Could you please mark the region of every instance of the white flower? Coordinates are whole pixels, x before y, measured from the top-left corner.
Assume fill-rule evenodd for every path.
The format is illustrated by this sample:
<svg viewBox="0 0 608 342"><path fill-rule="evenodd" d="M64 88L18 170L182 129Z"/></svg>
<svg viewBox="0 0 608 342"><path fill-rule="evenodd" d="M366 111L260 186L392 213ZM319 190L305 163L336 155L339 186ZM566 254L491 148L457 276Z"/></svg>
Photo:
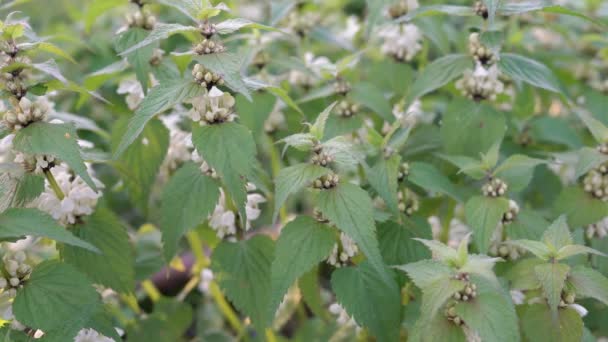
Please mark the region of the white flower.
<svg viewBox="0 0 608 342"><path fill-rule="evenodd" d="M400 61L411 61L414 57L422 48L421 39L422 41L422 35L419 29L414 24L399 24L388 26L380 30L378 34L383 40L381 48L381 52Z"/></svg>
<svg viewBox="0 0 608 342"><path fill-rule="evenodd" d="M74 342L115 342L115 340L102 335L96 331L92 329L83 329L78 332L74 339Z"/></svg>
<svg viewBox="0 0 608 342"><path fill-rule="evenodd" d="M563 184L569 184L573 183L576 179L576 169L572 163L568 163L558 160L553 163L548 163L547 165L549 169L555 173L559 177Z"/></svg>
<svg viewBox="0 0 608 342"><path fill-rule="evenodd" d="M0 293L0 319L8 321L12 320L14 317L12 309L12 305L13 295L12 297L9 291L5 291Z"/></svg>
<svg viewBox="0 0 608 342"><path fill-rule="evenodd" d="M202 125L209 124L220 123L228 121L232 121L236 118L236 114L234 112L235 99L230 93L221 91L217 87L213 87L209 92L201 96L195 98L191 100L193 106L190 112L191 119L196 122Z"/></svg>
<svg viewBox="0 0 608 342"><path fill-rule="evenodd" d="M49 113L52 109L51 102L50 103L46 97L38 97L34 103L26 97L23 97L16 103L14 108L5 112L3 116L3 124L10 130L19 130L34 122L41 121L46 121Z"/></svg>
<svg viewBox="0 0 608 342"><path fill-rule="evenodd" d="M524 304L525 300L525 295L522 291L518 290L510 290L510 295L514 304L517 305L519 305Z"/></svg>
<svg viewBox="0 0 608 342"><path fill-rule="evenodd" d="M453 248L457 248L460 244L460 243L471 231L470 227L469 227L457 217L451 219L449 227L449 234L448 241L447 245ZM427 219L432 230L433 239L440 240L442 231L442 225L438 216L432 216ZM458 212L459 208L457 207L455 211Z"/></svg>
<svg viewBox="0 0 608 342"><path fill-rule="evenodd" d="M464 96L477 101L486 99L495 100L497 95L503 93L504 89L504 84L499 79L499 70L495 64L486 69L478 61L476 64L475 70L466 70L464 73L463 78L456 82L456 88L460 90Z"/></svg>
<svg viewBox="0 0 608 342"><path fill-rule="evenodd" d="M348 42L352 43L354 39L357 34L361 29L361 24L358 17L354 15L352 15L347 18L346 22L346 26L343 31L339 32L338 35L340 38Z"/></svg>
<svg viewBox="0 0 608 342"><path fill-rule="evenodd" d="M53 166L56 161L54 157L50 155L28 155L24 153L17 152L14 159L14 162L23 165L26 171L35 173L36 174L42 174L44 170L48 169Z"/></svg>
<svg viewBox="0 0 608 342"><path fill-rule="evenodd" d="M346 311L341 305L337 303L334 303L330 305L328 309L330 313L337 317L336 318L336 322L341 326L353 327L357 327L357 325L355 321L350 317Z"/></svg>
<svg viewBox="0 0 608 342"><path fill-rule="evenodd" d="M321 56L317 57L311 52L306 52L304 56L304 66L311 72L307 72L299 70L291 70L288 79L289 83L293 85L307 87L314 85L315 81L322 76L323 72L334 73L336 68L327 57Z"/></svg>
<svg viewBox="0 0 608 342"><path fill-rule="evenodd" d="M128 78L121 81L117 90L118 94L122 95L126 94L126 102L130 110L135 110L140 105L144 98L144 93L140 82L135 79Z"/></svg>
<svg viewBox="0 0 608 342"><path fill-rule="evenodd" d="M264 123L264 130L268 133L272 133L284 127L285 127L286 123L285 116L280 107L279 102L277 104L267 118Z"/></svg>
<svg viewBox="0 0 608 342"><path fill-rule="evenodd" d="M97 192L92 189L78 176L72 174L65 165L59 165L52 169L55 180L65 196L62 200L59 199L50 185L46 181L45 186L45 190L31 205L43 211L49 213L54 219L65 225L74 224L79 217L86 216L92 214L94 210L98 200L102 195L101 191ZM93 180L98 188L102 188L103 184L92 176Z"/></svg>
<svg viewBox="0 0 608 342"><path fill-rule="evenodd" d="M174 120L176 115L170 115L162 119L163 122L168 129L170 134L169 146L165 157L159 171L159 179L163 180L167 180L170 176L172 172L185 162L192 159L193 143L192 144L191 134L180 129Z"/></svg>
<svg viewBox="0 0 608 342"><path fill-rule="evenodd" d="M218 203L209 218L209 224L211 228L215 230L218 237L222 238L236 234L237 227L236 224L236 215L233 211L226 209L226 200L223 192L220 188L220 197ZM251 229L251 222L257 219L262 211L259 208L259 204L265 202L266 200L262 195L255 193L249 193L247 196L246 208L247 219L245 227L245 231ZM250 182L247 186L247 190L251 192L257 188L252 184Z"/></svg>
<svg viewBox="0 0 608 342"><path fill-rule="evenodd" d="M340 243L335 243L331 253L327 259L328 263L336 267L341 267L345 265L348 261L358 253L358 247L354 241L347 235L341 231L340 238Z"/></svg>
<svg viewBox="0 0 608 342"><path fill-rule="evenodd" d="M431 116L426 116L425 118L422 108L422 104L420 100L416 99L408 108L404 110L404 104L402 103L394 105L392 113L394 117L405 127L410 127L416 124L421 121L426 123L430 122L434 118Z"/></svg>
<svg viewBox="0 0 608 342"><path fill-rule="evenodd" d="M5 137L1 139L0 140L0 163L5 163L12 159L13 159L12 148L12 141L14 137L14 134L10 134Z"/></svg>
<svg viewBox="0 0 608 342"><path fill-rule="evenodd" d="M600 239L602 239L608 235L608 216L606 217L605 217L601 220L595 223L588 226L586 230L586 234L589 239L596 237Z"/></svg>
<svg viewBox="0 0 608 342"><path fill-rule="evenodd" d="M581 305L577 304L569 304L568 306L576 311L581 317L585 317L588 313L588 310Z"/></svg>
<svg viewBox="0 0 608 342"><path fill-rule="evenodd" d="M213 272L209 269L207 268L203 268L205 269L201 270L200 277L200 281L198 287L199 291L205 294L209 292L209 289L210 285L214 278Z"/></svg>

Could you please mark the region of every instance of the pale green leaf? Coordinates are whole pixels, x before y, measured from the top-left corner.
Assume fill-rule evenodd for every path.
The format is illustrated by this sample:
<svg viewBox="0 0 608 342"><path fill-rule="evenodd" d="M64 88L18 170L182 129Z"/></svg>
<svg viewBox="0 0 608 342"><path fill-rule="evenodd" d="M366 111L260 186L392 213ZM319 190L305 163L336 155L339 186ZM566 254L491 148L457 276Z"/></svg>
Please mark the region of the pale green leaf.
<svg viewBox="0 0 608 342"><path fill-rule="evenodd" d="M571 271L567 281L568 284L573 287L577 296L594 298L600 301L606 305L608 305L608 278L596 270L582 266L576 266Z"/></svg>
<svg viewBox="0 0 608 342"><path fill-rule="evenodd" d="M459 201L463 198L457 189L446 176L431 164L420 162L415 162L410 164L410 171L407 180L423 188L424 189L433 193L439 193L447 195L458 201Z"/></svg>
<svg viewBox="0 0 608 342"><path fill-rule="evenodd" d="M392 221L388 221L378 225L378 238L381 253L387 265L401 265L430 258L431 254L428 250L413 238L431 239L431 229L427 222L421 219L415 218L404 218L402 224Z"/></svg>
<svg viewBox="0 0 608 342"><path fill-rule="evenodd" d="M583 245L579 245L573 244L575 245L569 245L561 247L557 252L556 260L568 259L567 258L581 254L593 254L602 256L607 257L607 255L599 251L589 247Z"/></svg>
<svg viewBox="0 0 608 342"><path fill-rule="evenodd" d="M608 142L608 128L600 121L587 112L583 110L575 111L578 116L583 122L587 127L595 139L599 144Z"/></svg>
<svg viewBox="0 0 608 342"><path fill-rule="evenodd" d="M378 194L384 201L395 217L399 217L398 201L397 197L398 183L398 171L401 163L401 159L399 155L392 155L389 159L381 158L378 161L373 167L366 170L367 178L370 184Z"/></svg>
<svg viewBox="0 0 608 342"><path fill-rule="evenodd" d="M569 230L565 215L562 215L552 223L547 229L543 235L542 239L545 244L556 251L567 245L571 245L573 242L573 240Z"/></svg>
<svg viewBox="0 0 608 342"><path fill-rule="evenodd" d="M544 303L518 307L518 311L522 333L527 341L552 342L564 342L581 341L583 333L583 321L580 315L572 308L565 308L558 311L557 320L554 320L554 315Z"/></svg>
<svg viewBox="0 0 608 342"><path fill-rule="evenodd" d="M325 128L327 120L333 109L338 102L333 102L320 113L317 117L314 123L310 128L310 133L318 140L322 139L325 133Z"/></svg>
<svg viewBox="0 0 608 342"><path fill-rule="evenodd" d="M552 312L557 313L558 305L561 299L561 294L565 284L566 279L570 271L570 267L567 265L553 262L555 263L547 263L538 265L534 267L536 275L541 285L542 290Z"/></svg>
<svg viewBox="0 0 608 342"><path fill-rule="evenodd" d="M458 77L468 68L472 65L471 59L469 56L462 54L451 54L435 60L426 66L423 70L416 78L413 84L409 89L407 97L407 103L410 103L416 99L441 87Z"/></svg>
<svg viewBox="0 0 608 342"><path fill-rule="evenodd" d="M505 243L524 249L530 252L539 258L543 260L548 260L552 254L550 249L543 243L538 241L528 240L509 240L505 242Z"/></svg>
<svg viewBox="0 0 608 342"><path fill-rule="evenodd" d="M508 200L504 198L492 198L481 196L475 196L465 203L465 216L468 224L474 232L473 236L478 247L481 252L486 252L490 246L490 241L499 223L502 219L504 213L508 211L509 205Z"/></svg>
<svg viewBox="0 0 608 342"><path fill-rule="evenodd" d="M525 82L537 87L565 95L566 95L559 81L553 73L548 67L541 63L532 59L520 55L509 53L502 53L498 64L502 72L508 76L516 80Z"/></svg>
<svg viewBox="0 0 608 342"><path fill-rule="evenodd" d="M147 37L136 44L124 50L119 53L121 56L125 56L129 54L138 49L142 48L160 40L166 39L172 35L179 33L191 32L199 30L193 26L186 26L179 24L175 24L157 23L154 28Z"/></svg>
<svg viewBox="0 0 608 342"><path fill-rule="evenodd" d="M350 94L357 102L366 107L386 121L391 122L395 120L395 118L392 113L392 108L389 101L381 90L373 84L369 83L359 82L359 83L354 84Z"/></svg>
<svg viewBox="0 0 608 342"><path fill-rule="evenodd" d="M566 215L570 227L583 227L597 222L604 218L608 212L608 202L604 202L591 196L590 194L584 191L581 186L573 186L563 188L553 205L553 211L555 215Z"/></svg>
<svg viewBox="0 0 608 342"><path fill-rule="evenodd" d="M533 158L519 154L515 154L506 159L494 172L494 175L504 181L509 185L509 189L514 192L518 192L524 190L532 179L535 167L546 162L544 160Z"/></svg>

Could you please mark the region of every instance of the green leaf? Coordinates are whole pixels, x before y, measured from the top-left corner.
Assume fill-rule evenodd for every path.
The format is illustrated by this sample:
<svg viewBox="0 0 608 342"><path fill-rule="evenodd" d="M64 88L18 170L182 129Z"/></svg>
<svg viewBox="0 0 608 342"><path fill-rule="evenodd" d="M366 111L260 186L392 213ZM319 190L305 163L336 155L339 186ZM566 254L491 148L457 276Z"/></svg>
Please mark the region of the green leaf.
<svg viewBox="0 0 608 342"><path fill-rule="evenodd" d="M236 123L230 122L220 124L201 126L196 126L193 128L192 139L194 145L203 158L211 167L215 169L233 200L239 211L240 218L244 223L246 219L245 205L246 201L246 179L252 172L255 160L256 150L255 142L251 133L246 127Z"/></svg>
<svg viewBox="0 0 608 342"><path fill-rule="evenodd" d="M331 284L338 301L355 321L360 325L365 327L380 341L394 341L399 340L401 316L401 297L399 288L394 280L387 282L382 280L383 276L377 269L368 262L364 262L355 267L340 268L332 273Z"/></svg>
<svg viewBox="0 0 608 342"><path fill-rule="evenodd" d="M249 90L249 86L245 83L242 70L245 66L249 50L238 54L225 52L221 53L208 54L200 56L195 54L194 59L206 68L217 74L221 75L224 80L226 85L234 91L243 94L248 100L252 101L251 95Z"/></svg>
<svg viewBox="0 0 608 342"><path fill-rule="evenodd" d="M567 245L574 243L567 224L565 215L562 215L551 224L547 229L543 235L542 240L550 249L558 250Z"/></svg>
<svg viewBox="0 0 608 342"><path fill-rule="evenodd" d="M597 149L589 147L584 147L575 152L578 158L576 165L575 174L575 178L577 179L591 170L599 166L604 163L608 162L608 156L598 151ZM608 139L608 131L606 136Z"/></svg>
<svg viewBox="0 0 608 342"><path fill-rule="evenodd" d="M431 253L423 245L412 239L416 238L431 239L431 230L427 223L421 220L405 218L403 224L392 221L388 221L378 225L378 238L381 253L387 265L400 265L431 258Z"/></svg>
<svg viewBox="0 0 608 342"><path fill-rule="evenodd" d="M276 221L279 211L289 196L299 191L304 187L309 185L316 179L329 173L332 170L320 166L308 163L301 163L280 170L275 180L275 192L273 222Z"/></svg>
<svg viewBox="0 0 608 342"><path fill-rule="evenodd" d="M444 15L444 14L458 16L472 16L475 14L471 6L445 5L429 5L427 6L421 6L405 15L405 16L396 20L399 22L404 22L411 21L412 19L431 16Z"/></svg>
<svg viewBox="0 0 608 342"><path fill-rule="evenodd" d="M419 319L411 330L411 338L408 334L408 341L419 342L464 342L468 341L467 337L461 327L456 325L445 317L442 313L437 314L429 320L423 320Z"/></svg>
<svg viewBox="0 0 608 342"><path fill-rule="evenodd" d="M258 235L249 240L234 243L225 241L219 244L213 253L212 262L212 269L215 277L228 298L240 311L249 316L260 333L270 324L270 318L268 314L271 292L271 267L274 251L274 242L266 236Z"/></svg>
<svg viewBox="0 0 608 342"><path fill-rule="evenodd" d="M462 196L454 185L450 181L447 177L431 164L420 162L415 162L410 164L410 172L407 178L407 180L419 186L428 191L447 195L458 201L462 200Z"/></svg>
<svg viewBox="0 0 608 342"><path fill-rule="evenodd" d="M260 24L247 19L241 18L234 18L232 19L228 19L221 22L216 25L217 33L220 34L227 34L232 33L246 27L249 28L262 30L273 31L278 31L277 29L272 27Z"/></svg>
<svg viewBox="0 0 608 342"><path fill-rule="evenodd" d="M480 160L470 157L465 156L449 155L440 154L439 156L443 159L449 162L460 169L458 173L463 173L476 180L480 180L484 178L488 173L488 169L483 164Z"/></svg>
<svg viewBox="0 0 608 342"><path fill-rule="evenodd" d="M587 127L595 139L599 143L603 143L608 142L608 127L588 113L582 110L575 111L578 116L583 122Z"/></svg>
<svg viewBox="0 0 608 342"><path fill-rule="evenodd" d="M478 247L481 252L486 252L490 246L490 241L499 223L502 219L504 213L508 211L509 205L508 200L504 198L492 198L481 196L476 196L467 201L465 208L465 215L467 222L474 232L473 236Z"/></svg>
<svg viewBox="0 0 608 342"><path fill-rule="evenodd" d="M583 333L583 320L575 310L570 308L560 309L558 312L557 322L553 320L554 316L545 304L534 304L532 305L520 306L517 311L519 315L522 333L527 341L558 342L562 342L581 341Z"/></svg>
<svg viewBox="0 0 608 342"><path fill-rule="evenodd" d="M451 267L441 262L434 260L423 260L417 262L409 263L405 265L394 267L405 272L420 289L424 290L436 283L441 282L452 277L455 273Z"/></svg>
<svg viewBox="0 0 608 342"><path fill-rule="evenodd" d="M606 305L608 305L608 278L607 278L599 272L590 268L582 266L576 266L571 271L567 281L568 285L573 287L577 296L594 298L600 301Z"/></svg>
<svg viewBox="0 0 608 342"><path fill-rule="evenodd" d="M561 292L564 287L566 279L570 271L570 267L567 265L553 262L555 263L547 263L538 265L533 268L540 283L545 297L553 313L557 313L558 305L561 299Z"/></svg>
<svg viewBox="0 0 608 342"><path fill-rule="evenodd" d="M0 214L0 239L6 239L15 238L20 239L29 235L39 237L44 237L73 246L82 248L96 253L100 250L90 243L75 236L63 227L58 224L51 216L36 209L22 208L11 208Z"/></svg>
<svg viewBox="0 0 608 342"><path fill-rule="evenodd" d="M15 150L32 155L50 155L68 164L72 170L86 182L93 190L97 190L96 185L88 174L87 169L82 159L80 149L77 142L77 136L75 128L71 125L67 124L54 124L43 122L38 122L30 125L16 133L12 143Z"/></svg>
<svg viewBox="0 0 608 342"><path fill-rule="evenodd" d="M608 209L608 203L592 197L591 195L587 193L579 186L564 187L553 205L553 212L557 215L566 215L569 227L583 227L597 222L606 216Z"/></svg>
<svg viewBox="0 0 608 342"><path fill-rule="evenodd" d="M324 307L325 303L322 297L319 282L318 266L313 268L313 269L301 276L298 282L298 286L301 292L303 300L310 309L316 316L327 319L329 315L328 311Z"/></svg>
<svg viewBox="0 0 608 342"><path fill-rule="evenodd" d="M390 103L382 91L374 85L370 83L359 82L353 86L350 94L356 101L366 107L386 121L391 122L395 120L395 118L392 113L392 109Z"/></svg>
<svg viewBox="0 0 608 342"><path fill-rule="evenodd" d="M550 224L541 214L533 210L524 208L520 210L515 219L511 224L507 225L505 231L508 237L513 240L521 239L536 240L540 240L543 234Z"/></svg>
<svg viewBox="0 0 608 342"><path fill-rule="evenodd" d="M450 103L446 111L440 131L444 151L451 155L461 155L478 158L480 154L488 151L495 142L503 139L506 129L506 122L503 114L486 105L467 100L457 100ZM462 133L467 131L467 135Z"/></svg>
<svg viewBox="0 0 608 342"><path fill-rule="evenodd" d="M138 139L131 144L120 156L113 164L120 174L128 191L129 196L133 203L139 207L146 216L147 216L151 190L156 180L159 169L165 158L170 142L169 131L160 120L152 120L144 129ZM112 141L115 147L121 137L128 128L129 123L126 117L116 122L112 132Z"/></svg>
<svg viewBox="0 0 608 342"><path fill-rule="evenodd" d="M504 276L510 283L510 289L517 290L534 290L539 289L541 285L536 275L534 267L540 264L544 264L544 261L540 259L531 257L533 258L526 258L519 260L508 270Z"/></svg>
<svg viewBox="0 0 608 342"><path fill-rule="evenodd" d="M142 132L145 126L155 115L167 110L180 103L203 93L204 89L189 79L185 80L177 79L170 82L166 82L155 87L150 90L129 122L127 129L118 146L114 151L114 158L118 158L135 140Z"/></svg>
<svg viewBox="0 0 608 342"><path fill-rule="evenodd" d="M277 102L276 98L271 94L261 92L257 92L252 95L253 102L248 100L240 94L235 97L235 110L239 117L239 123L240 123L250 128L254 137L264 136L264 123L274 109Z"/></svg>
<svg viewBox="0 0 608 342"><path fill-rule="evenodd" d="M368 193L357 186L349 183L343 183L332 189L320 191L317 197L317 204L324 217L328 218L332 223L354 240L361 250L366 256L370 262L380 273L384 275L385 281L389 281L379 249L377 240L375 234L375 224L373 218L373 205Z"/></svg>
<svg viewBox="0 0 608 342"><path fill-rule="evenodd" d="M533 158L524 155L516 154L511 156L507 159L494 171L494 175L507 183L511 191L516 192L524 190L532 179L535 167L546 162L544 160Z"/></svg>
<svg viewBox="0 0 608 342"><path fill-rule="evenodd" d="M571 245L564 246L557 251L557 255L555 257L556 260L562 260L574 256L581 254L593 254L601 256L607 257L607 255L601 252L589 247L582 245L573 244Z"/></svg>
<svg viewBox="0 0 608 342"><path fill-rule="evenodd" d="M547 246L547 245L543 243L538 241L528 240L507 240L506 243L526 250L532 253L539 258L543 260L549 260L551 254L551 250Z"/></svg>
<svg viewBox="0 0 608 342"><path fill-rule="evenodd" d="M72 228L73 233L83 240L94 244L100 249L101 254L69 246L63 246L61 253L66 263L70 264L83 273L87 275L93 283L103 285L125 294L133 291L135 286L134 275L134 252L127 233L119 219L108 209L100 207L90 216L86 218L85 222Z"/></svg>
<svg viewBox="0 0 608 342"><path fill-rule="evenodd" d="M498 64L502 72L515 80L521 81L543 89L566 95L566 94L559 81L548 67L539 62L520 55L509 53L502 53Z"/></svg>
<svg viewBox="0 0 608 342"><path fill-rule="evenodd" d="M199 167L193 163L187 163L180 168L171 178L164 188L161 199L161 219L160 228L162 233L163 241L164 253L166 260L170 260L175 255L180 238L187 232L206 220L208 216L212 213L219 199L220 193L217 181L203 174Z"/></svg>
<svg viewBox="0 0 608 342"><path fill-rule="evenodd" d="M175 24L157 23L154 28L145 39L142 40L128 48L124 50L119 52L119 56L126 56L139 49L149 45L160 40L166 39L172 35L179 33L191 32L199 30L195 27L191 26L186 26L179 24Z"/></svg>
<svg viewBox="0 0 608 342"><path fill-rule="evenodd" d="M481 278L475 277L473 283L477 285L477 296L473 300L466 302L461 302L456 305L456 311L459 317L461 317L469 328L477 332L482 341L510 342L520 340L518 321L514 306L509 296L502 289L498 289L491 283Z"/></svg>
<svg viewBox="0 0 608 342"><path fill-rule="evenodd" d="M64 84L69 84L68 80L62 75L60 70L58 66L55 61L52 59L45 62L39 63L35 63L31 64L31 67L43 73L48 75Z"/></svg>
<svg viewBox="0 0 608 342"><path fill-rule="evenodd" d="M605 26L605 24L599 20L595 19L577 11L561 6L552 4L552 1L544 0L530 0L526 1L518 2L503 1L500 5L500 13L504 15L513 15L540 10L547 13L552 13L578 17L591 22L599 26Z"/></svg>
<svg viewBox="0 0 608 342"><path fill-rule="evenodd" d="M275 254L271 269L272 278L271 282L272 294L269 308L272 318L276 310L290 286L300 277L312 269L317 264L329 256L336 241L335 235L330 228L326 225L306 216L300 216L293 221L289 222L283 229L276 243Z"/></svg>
<svg viewBox="0 0 608 342"><path fill-rule="evenodd" d="M413 102L414 100L443 86L462 74L464 70L470 67L472 63L469 56L462 54L451 54L437 59L425 67L425 68L416 78L408 93L406 102L409 103Z"/></svg>
<svg viewBox="0 0 608 342"><path fill-rule="evenodd" d="M75 327L72 337L83 327L87 324L89 320L101 307L99 295L85 276L75 270L72 266L55 261L46 261L36 266L23 288L19 289L13 304L13 309L16 319L24 325L48 332L68 326Z"/></svg>
<svg viewBox="0 0 608 342"><path fill-rule="evenodd" d="M398 186L398 173L401 162L401 157L396 154L387 159L380 157L378 161L372 168L369 168L366 172L368 181L373 188L384 201L395 217L399 217L398 200L397 196Z"/></svg>
<svg viewBox="0 0 608 342"><path fill-rule="evenodd" d="M333 102L320 113L317 117L314 123L310 128L310 133L318 140L322 139L325 134L325 128L327 120L330 114L337 103L338 102Z"/></svg>
<svg viewBox="0 0 608 342"><path fill-rule="evenodd" d="M155 46L150 44L140 49L134 50L130 53L125 55L130 65L134 68L137 78L141 85L144 93L147 92L149 81L149 74L151 70L150 60L154 52ZM118 36L115 42L115 48L118 53L120 53L141 42L147 38L149 34L149 32L141 28L131 28Z"/></svg>

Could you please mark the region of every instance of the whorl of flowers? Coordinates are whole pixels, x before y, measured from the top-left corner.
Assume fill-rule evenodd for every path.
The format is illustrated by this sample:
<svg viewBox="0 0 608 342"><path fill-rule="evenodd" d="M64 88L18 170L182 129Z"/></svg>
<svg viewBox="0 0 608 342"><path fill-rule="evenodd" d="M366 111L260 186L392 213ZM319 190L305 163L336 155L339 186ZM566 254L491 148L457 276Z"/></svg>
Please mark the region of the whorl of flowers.
<svg viewBox="0 0 608 342"><path fill-rule="evenodd" d="M218 237L223 238L235 235L237 232L237 217L235 213L227 207L226 198L222 190L220 190L220 198L213 212L209 218L209 224L213 230L215 230ZM251 222L255 220L260 216L261 212L258 204L266 202L265 197L258 193L254 193L256 187L252 184L248 182L247 187L248 192L245 210L246 209L247 220L245 224L244 230L247 231L251 228Z"/></svg>
<svg viewBox="0 0 608 342"><path fill-rule="evenodd" d="M38 97L34 102L23 96L19 101L13 98L10 99L13 108L8 110L4 113L2 122L10 131L17 131L35 122L47 120L47 117L51 107L47 99L43 97Z"/></svg>
<svg viewBox="0 0 608 342"><path fill-rule="evenodd" d="M197 63L193 66L192 75L196 82L205 88L210 89L217 85L222 86L224 82L223 78L218 74L211 71L207 69L202 65Z"/></svg>
<svg viewBox="0 0 608 342"><path fill-rule="evenodd" d="M389 18L395 19L405 15L419 7L418 0L399 0L391 4L387 9L387 13L386 13Z"/></svg>
<svg viewBox="0 0 608 342"><path fill-rule="evenodd" d="M144 93L140 82L133 78L129 78L121 81L118 86L117 93L121 95L126 95L126 101L127 105L130 110L135 110L140 105L144 98Z"/></svg>
<svg viewBox="0 0 608 342"><path fill-rule="evenodd" d="M586 229L586 235L588 239L596 238L601 239L605 238L608 234L608 217L606 217L601 220L593 224L590 224Z"/></svg>
<svg viewBox="0 0 608 342"><path fill-rule="evenodd" d="M486 69L478 62L474 70L467 69L464 73L463 78L456 82L456 88L460 90L462 94L470 99L477 101L487 100L485 99L493 100L504 91L504 84L499 79L499 71L496 65L493 65Z"/></svg>
<svg viewBox="0 0 608 342"><path fill-rule="evenodd" d="M51 170L58 186L63 193L64 197L60 199L54 189L47 181L45 185L45 190L31 205L49 214L60 223L65 226L77 223L80 218L90 215L94 212L98 200L102 195L101 191L96 192L88 186L81 177L73 174L68 168L63 165L58 165ZM102 188L103 184L96 178L92 177L97 187Z"/></svg>
<svg viewBox="0 0 608 342"><path fill-rule="evenodd" d="M238 117L234 111L235 99L230 93L222 91L215 87L213 87L209 92L201 96L195 98L191 100L192 106L190 113L191 119L201 125L208 125L234 121Z"/></svg>
<svg viewBox="0 0 608 342"><path fill-rule="evenodd" d="M497 62L497 57L495 53L490 49L482 44L480 40L480 34L477 32L472 32L469 37L469 52L477 62L484 66L492 65Z"/></svg>
<svg viewBox="0 0 608 342"><path fill-rule="evenodd" d="M358 253L359 249L355 242L347 235L341 231L340 235L340 239L339 243L335 243L331 253L327 259L327 263L336 267L346 266L350 260Z"/></svg>
<svg viewBox="0 0 608 342"><path fill-rule="evenodd" d="M422 34L418 27L413 24L398 24L388 26L382 29L378 34L383 41L381 48L382 53L395 59L402 62L411 61L422 48Z"/></svg>

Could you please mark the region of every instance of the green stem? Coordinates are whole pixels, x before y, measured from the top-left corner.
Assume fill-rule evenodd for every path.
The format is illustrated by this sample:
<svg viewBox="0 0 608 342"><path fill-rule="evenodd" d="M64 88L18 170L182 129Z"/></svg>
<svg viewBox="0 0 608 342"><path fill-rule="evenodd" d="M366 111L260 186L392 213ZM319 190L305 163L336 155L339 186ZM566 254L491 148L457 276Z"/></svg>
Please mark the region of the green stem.
<svg viewBox="0 0 608 342"><path fill-rule="evenodd" d="M63 200L65 197L65 195L58 184L52 173L49 169L44 169L44 174L51 187L55 193L59 200Z"/></svg>

